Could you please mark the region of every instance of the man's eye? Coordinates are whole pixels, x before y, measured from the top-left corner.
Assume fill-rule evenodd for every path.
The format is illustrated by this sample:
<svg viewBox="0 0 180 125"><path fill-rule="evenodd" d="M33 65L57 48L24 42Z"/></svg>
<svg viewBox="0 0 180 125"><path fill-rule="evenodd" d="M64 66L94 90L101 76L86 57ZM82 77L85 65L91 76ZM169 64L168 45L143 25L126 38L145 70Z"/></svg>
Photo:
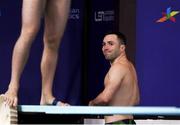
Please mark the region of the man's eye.
<svg viewBox="0 0 180 125"><path fill-rule="evenodd" d="M113 45L113 42L112 41L108 41L108 45Z"/></svg>
<svg viewBox="0 0 180 125"><path fill-rule="evenodd" d="M109 43L109 45L113 45L113 43Z"/></svg>

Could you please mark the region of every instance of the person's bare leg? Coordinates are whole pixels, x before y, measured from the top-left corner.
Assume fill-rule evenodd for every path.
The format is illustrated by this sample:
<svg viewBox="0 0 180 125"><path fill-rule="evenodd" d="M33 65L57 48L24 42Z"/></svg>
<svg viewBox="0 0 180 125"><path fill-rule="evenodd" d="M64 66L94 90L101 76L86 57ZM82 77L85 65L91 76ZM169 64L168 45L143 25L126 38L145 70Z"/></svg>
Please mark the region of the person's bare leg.
<svg viewBox="0 0 180 125"><path fill-rule="evenodd" d="M42 91L40 104L42 105L51 104L55 97L54 97L52 93L52 89L53 81L57 63L58 57L58 51L61 39L63 35L66 24L68 18L70 5L70 0L48 0L47 3L45 17L45 23L44 42L44 49L41 63L42 83ZM61 105L65 105L62 103L58 104Z"/></svg>
<svg viewBox="0 0 180 125"><path fill-rule="evenodd" d="M39 29L40 24L40 20L45 7L45 1L47 0L23 0L22 15L22 27L20 36L17 41L14 48L13 52L12 63L12 67L11 78L9 86L7 92L3 95L5 100L6 104L10 106L16 106L18 101L17 97L19 86L20 77L28 58L31 45Z"/></svg>

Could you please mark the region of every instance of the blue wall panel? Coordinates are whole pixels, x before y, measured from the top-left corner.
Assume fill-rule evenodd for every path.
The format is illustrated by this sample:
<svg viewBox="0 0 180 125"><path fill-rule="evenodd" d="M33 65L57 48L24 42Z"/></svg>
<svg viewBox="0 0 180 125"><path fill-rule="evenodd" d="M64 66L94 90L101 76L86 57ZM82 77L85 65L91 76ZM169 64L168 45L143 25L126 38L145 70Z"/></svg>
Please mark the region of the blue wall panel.
<svg viewBox="0 0 180 125"><path fill-rule="evenodd" d="M161 23L157 23L156 21L163 17L162 12L166 12L167 8L171 7L171 11L180 11L180 1L176 0L165 0L167 1L159 0L150 0L152 1L137 0L137 27L136 25L137 31L137 42L136 51L137 49L136 58L136 65L137 69L141 93L141 105L149 105L176 106L180 106L180 94L178 94L180 89L180 76L179 78L180 70L180 53L179 55L180 45L179 35L180 31L180 14L175 15L176 21L175 23L169 20Z"/></svg>

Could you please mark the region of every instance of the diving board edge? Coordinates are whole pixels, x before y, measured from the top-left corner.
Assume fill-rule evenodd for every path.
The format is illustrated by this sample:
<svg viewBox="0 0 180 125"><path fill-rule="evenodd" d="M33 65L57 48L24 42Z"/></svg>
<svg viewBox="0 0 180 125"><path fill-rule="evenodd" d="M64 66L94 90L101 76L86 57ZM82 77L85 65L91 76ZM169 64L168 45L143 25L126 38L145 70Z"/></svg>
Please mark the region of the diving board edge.
<svg viewBox="0 0 180 125"><path fill-rule="evenodd" d="M145 107L135 106L137 107L132 106L128 107L112 106L46 106L24 105L20 105L22 106L18 106L18 111L23 112L33 112L51 114L77 114L94 115L106 115L119 114L126 115L124 114L142 115L176 115L180 116L180 108L174 107Z"/></svg>

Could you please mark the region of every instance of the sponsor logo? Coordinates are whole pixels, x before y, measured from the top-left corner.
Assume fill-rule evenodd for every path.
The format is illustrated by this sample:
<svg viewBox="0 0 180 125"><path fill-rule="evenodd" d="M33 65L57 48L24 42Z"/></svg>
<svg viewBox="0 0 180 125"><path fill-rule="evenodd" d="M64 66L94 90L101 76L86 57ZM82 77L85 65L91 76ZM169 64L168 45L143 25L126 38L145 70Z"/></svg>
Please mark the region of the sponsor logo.
<svg viewBox="0 0 180 125"><path fill-rule="evenodd" d="M109 21L114 21L115 17L115 12L112 10L108 10L110 11L96 11L94 14L94 18L95 22L101 22L106 21L104 22Z"/></svg>
<svg viewBox="0 0 180 125"><path fill-rule="evenodd" d="M160 23L161 23L166 21L169 20L173 22L177 22L176 21L175 15L179 14L179 11L173 11L172 12L171 7L170 7L166 9L166 12L162 12L163 17L162 17L155 22Z"/></svg>

